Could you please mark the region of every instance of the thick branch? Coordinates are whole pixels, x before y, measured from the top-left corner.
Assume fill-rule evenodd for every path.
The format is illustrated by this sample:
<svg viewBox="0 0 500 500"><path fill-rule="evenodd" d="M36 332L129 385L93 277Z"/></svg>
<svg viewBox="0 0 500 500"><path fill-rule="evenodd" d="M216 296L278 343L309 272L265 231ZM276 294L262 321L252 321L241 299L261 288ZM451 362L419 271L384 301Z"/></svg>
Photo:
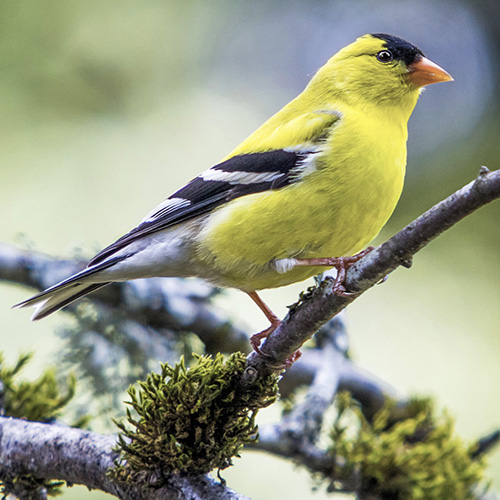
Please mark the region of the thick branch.
<svg viewBox="0 0 500 500"><path fill-rule="evenodd" d="M348 270L346 280L346 288L357 293L349 297L339 297L332 292L333 284L332 279L327 279L306 299L301 302L285 319L281 325L265 342L261 350L269 356L260 356L256 353L250 353L248 360L248 368L243 381L251 385L256 377L274 370L307 341L324 323L337 314L364 292L379 282L388 274L401 265L409 267L412 256L440 234L477 209L500 197L500 170L490 172L483 166L478 178L433 207L383 244L375 249Z"/></svg>
<svg viewBox="0 0 500 500"><path fill-rule="evenodd" d="M100 435L75 429L0 417L0 477L8 478L20 474L30 474L48 479L60 479L97 488L124 499L153 498L179 498L182 494L190 498L238 499L243 497L205 477L192 479L173 477L169 485L159 490L149 489L143 484L129 487L113 485L104 474L118 456L110 450L115 441L114 437ZM347 273L346 285L348 289L362 293L400 265L407 266L413 255L445 230L478 208L500 196L500 171L492 172L483 171L477 179L431 209L353 266ZM373 394L383 397L386 390L346 359L339 360L334 352L336 373L324 366L319 372L311 370L310 378L315 380L308 400L304 405L305 415L301 430L312 431L311 437L297 456L297 450L285 444L281 438L288 429L276 427L261 429L261 448L283 456L294 457L318 471L329 466L324 455L314 444L321 416L310 402L315 402L322 408L326 406L338 387L349 386L358 391L359 398L365 392L373 401ZM325 280L322 285L296 307L264 345L264 351L272 355L269 359L253 353L249 356L249 367L246 378L248 382L260 373L266 373L282 362L308 339L322 325L353 301L356 297L339 297L333 294L331 280ZM0 245L0 278L39 288L47 286L47 278L57 269L67 275L76 269L60 269L65 266L76 267L74 263L57 261L29 252L20 252L7 245ZM145 299L143 282L135 289L136 284L115 285L95 296L104 304L111 306L126 303L126 307L138 321L146 317L153 324L167 319L159 310L157 301L152 305ZM149 280L153 288L164 290L157 280ZM180 328L189 329L188 325L177 317L176 321ZM38 259L37 266L33 267L33 259ZM170 301L166 293L165 304Z"/></svg>
<svg viewBox="0 0 500 500"><path fill-rule="evenodd" d="M8 418L0 417L0 479L6 479L29 473L38 478L64 480L70 483L85 485L92 489L99 489L122 499L131 500L178 500L185 498L196 500L249 500L245 497L205 476L193 478L172 477L168 485L158 489L148 487L147 477L142 484L126 485L114 485L106 476L107 469L113 465L118 456L112 449L116 442L115 437L102 435L78 429Z"/></svg>

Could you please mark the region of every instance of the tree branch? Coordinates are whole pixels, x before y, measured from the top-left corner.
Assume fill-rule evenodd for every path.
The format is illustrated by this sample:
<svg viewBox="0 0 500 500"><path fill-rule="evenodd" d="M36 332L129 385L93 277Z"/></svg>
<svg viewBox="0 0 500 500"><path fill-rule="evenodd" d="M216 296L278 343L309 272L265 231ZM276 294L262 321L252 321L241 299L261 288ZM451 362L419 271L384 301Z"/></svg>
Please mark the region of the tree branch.
<svg viewBox="0 0 500 500"><path fill-rule="evenodd" d="M325 323L367 290L379 282L388 274L400 266L409 267L413 255L446 230L479 208L500 197L500 170L490 172L486 167L482 167L479 176L473 181L433 207L387 241L360 260L348 270L345 283L347 290L357 293L349 297L339 297L332 292L333 279L327 279L295 307L290 312L275 332L266 340L261 349L268 356L261 356L254 352L248 356L248 368L243 377L243 383L252 385L256 377L273 371L298 349Z"/></svg>
<svg viewBox="0 0 500 500"><path fill-rule="evenodd" d="M332 403L337 393L343 390L348 390L354 398L360 401L363 413L369 419L380 409L388 397L399 400L401 405L405 404L404 400L399 398L394 389L370 373L359 368L347 357L348 339L343 314L338 314L316 333L317 350L308 350L303 354L308 358L311 352L315 354L313 359L307 359L309 368L314 374L312 382L303 402L298 404L276 424L260 425L259 430L259 441L247 444L246 448L264 451L284 458L291 459L314 473L319 473L327 477L332 477L334 470L332 456L317 446L319 436L322 429L325 413ZM351 480L345 480L343 485L346 491L355 492L357 479L354 474ZM285 379L302 365L302 358L285 375Z"/></svg>
<svg viewBox="0 0 500 500"><path fill-rule="evenodd" d="M331 475L333 470L331 457L316 446L317 441L322 428L325 413L337 393L344 364L351 363L346 357L346 340L347 336L342 316L337 316L318 332L318 341L321 345L320 355L317 359L314 379L302 403L297 404L289 414L285 415L279 424L259 426L259 440L253 443L249 443L246 447L262 450L284 458L288 458L307 467L311 472L318 472L327 476Z"/></svg>
<svg viewBox="0 0 500 500"><path fill-rule="evenodd" d="M316 442L322 427L324 414L332 402L337 392L343 365L346 360L344 351L339 347L341 343L340 338L346 335L344 321L339 317L331 321L328 328L322 328L322 347L320 363L318 363L314 379L303 402L296 405L290 413L285 416L279 424L264 429L260 428L260 443L255 443L254 447L270 445L271 435L273 440L279 443L280 455L286 448L288 456L308 453L309 447L313 446Z"/></svg>
<svg viewBox="0 0 500 500"><path fill-rule="evenodd" d="M116 438L78 429L8 418L0 417L0 479L7 479L26 474L31 474L35 477L64 480L70 483L84 485L91 489L98 489L125 500L179 500L185 498L193 500L248 500L248 498L237 493L207 476L188 478L173 475L168 485L161 488L153 488L146 477L141 484L127 485L118 485L111 482L106 475L107 468L112 467L119 455L111 450L116 443Z"/></svg>

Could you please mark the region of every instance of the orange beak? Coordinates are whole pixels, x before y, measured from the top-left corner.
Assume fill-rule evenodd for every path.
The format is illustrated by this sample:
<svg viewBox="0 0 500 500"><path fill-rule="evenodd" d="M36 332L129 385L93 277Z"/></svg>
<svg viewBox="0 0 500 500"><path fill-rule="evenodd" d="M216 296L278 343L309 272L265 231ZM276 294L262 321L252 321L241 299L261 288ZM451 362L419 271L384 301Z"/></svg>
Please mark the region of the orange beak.
<svg viewBox="0 0 500 500"><path fill-rule="evenodd" d="M445 82L454 80L452 76L442 68L423 56L422 58L408 66L408 76L410 80L415 86L420 87L434 83Z"/></svg>

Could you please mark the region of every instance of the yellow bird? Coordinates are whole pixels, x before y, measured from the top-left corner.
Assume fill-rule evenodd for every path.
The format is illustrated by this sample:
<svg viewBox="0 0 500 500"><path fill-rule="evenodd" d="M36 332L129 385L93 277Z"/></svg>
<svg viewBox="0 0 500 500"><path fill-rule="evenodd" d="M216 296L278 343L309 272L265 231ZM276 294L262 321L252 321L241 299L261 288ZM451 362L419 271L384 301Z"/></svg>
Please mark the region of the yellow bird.
<svg viewBox="0 0 500 500"><path fill-rule="evenodd" d="M256 351L261 341L281 323L257 294L258 290L277 287L304 280L323 271L326 266L339 269L335 290L339 295L348 293L342 285L345 270L365 252L358 254L379 232L393 212L402 191L406 164L407 123L424 85L453 80L447 72L427 58L415 45L395 36L377 33L362 36L333 56L313 77L303 92L268 120L220 163L205 171L171 196L148 214L138 226L96 255L84 270L21 303L16 307L37 306L32 320L43 318L79 298L112 282L149 277L200 277L218 286L239 288L251 297L271 322L270 327L251 338Z"/></svg>

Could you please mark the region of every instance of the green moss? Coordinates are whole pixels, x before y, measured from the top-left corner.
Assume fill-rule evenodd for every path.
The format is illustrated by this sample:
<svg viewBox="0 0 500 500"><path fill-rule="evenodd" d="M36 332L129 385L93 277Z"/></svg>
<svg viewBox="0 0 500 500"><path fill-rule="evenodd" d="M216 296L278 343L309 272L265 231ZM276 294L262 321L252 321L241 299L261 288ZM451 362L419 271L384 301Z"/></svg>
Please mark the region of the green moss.
<svg viewBox="0 0 500 500"><path fill-rule="evenodd" d="M12 494L17 498L23 499L42 498L38 493L40 490L45 491L47 496L58 496L63 493L62 486L65 486L65 481L49 480L45 480L33 477L32 475L26 474L21 476L16 476L12 478L4 479L1 485L0 493L5 496L1 498L7 498L7 494Z"/></svg>
<svg viewBox="0 0 500 500"><path fill-rule="evenodd" d="M447 415L436 417L431 400L425 399L415 399L403 408L397 408L394 403L387 403L383 409L377 413L371 423L366 420L357 405L345 392L337 398L338 413L330 435L331 441L330 452L335 464L333 476L337 482L352 481L353 476L359 478L358 493L362 496L368 492L377 498L395 500L467 500L476 498L474 491L482 479L485 466L484 461L472 458L473 446L468 445L455 433L453 420ZM335 490L336 483L332 482L330 489Z"/></svg>
<svg viewBox="0 0 500 500"><path fill-rule="evenodd" d="M1 401L0 405L3 416L27 419L31 421L49 422L60 416L63 409L74 396L76 383L74 376L68 377L66 384L62 385L57 381L55 369L48 369L37 379L33 381L19 380L19 376L22 370L31 359L32 354L22 354L13 366L5 365L4 354L0 352L0 380L1 386L0 397ZM0 492L5 495L12 493L21 498L30 498L30 494L41 489L46 490L48 495L54 496L61 493L60 486L65 482L40 479L36 478L31 475L26 475L4 478L0 485ZM73 425L77 427L84 426L89 419L85 416Z"/></svg>
<svg viewBox="0 0 500 500"><path fill-rule="evenodd" d="M0 352L0 380L3 385L3 407L5 415L35 421L46 422L58 417L63 409L73 397L75 393L76 380L73 374L69 376L64 387L57 381L55 369L51 368L45 371L36 381L19 381L19 374L31 358L32 354L21 355L15 365L11 367L4 364L4 356Z"/></svg>
<svg viewBox="0 0 500 500"><path fill-rule="evenodd" d="M131 399L129 403L138 415L137 420L128 409L127 420L131 427L127 427L122 423L117 423L121 431L117 448L125 462L110 470L109 474L115 481L131 481L146 474L152 485L160 486L168 474L198 475L214 469L223 469L231 465L232 457L237 456L244 443L255 440L257 435L255 420L258 410L273 403L277 397L277 376L270 376L251 390L243 390L238 381L245 368L246 357L240 353L234 353L225 361L220 353L213 359L208 356L196 356L198 362L192 368L186 368L183 357L173 368L167 364L161 365L161 373L151 373L144 382L139 382L139 387L131 387L128 392Z"/></svg>

